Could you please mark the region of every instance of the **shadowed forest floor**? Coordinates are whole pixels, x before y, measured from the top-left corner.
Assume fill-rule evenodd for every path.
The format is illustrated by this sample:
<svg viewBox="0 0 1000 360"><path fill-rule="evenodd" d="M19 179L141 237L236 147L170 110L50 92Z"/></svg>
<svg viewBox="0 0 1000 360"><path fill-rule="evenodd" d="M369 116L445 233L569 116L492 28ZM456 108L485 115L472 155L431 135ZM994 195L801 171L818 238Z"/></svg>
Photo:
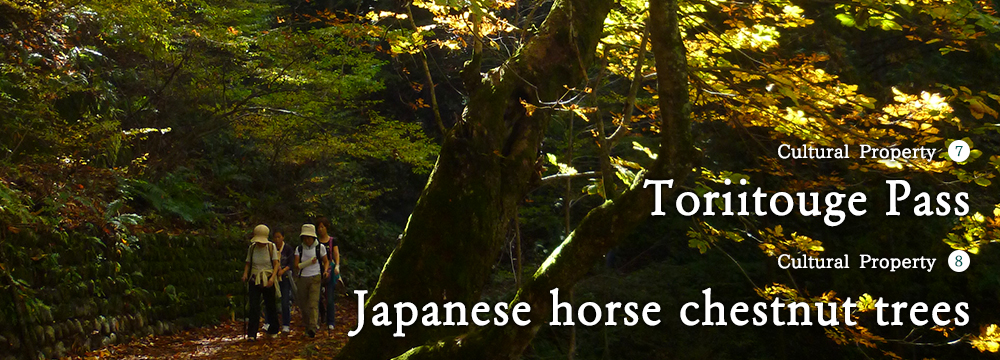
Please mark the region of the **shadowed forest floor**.
<svg viewBox="0 0 1000 360"><path fill-rule="evenodd" d="M293 309L290 334L283 333L274 338L267 338L262 329L256 341L248 342L243 334L244 323L240 321L227 321L215 326L189 329L170 335L150 336L71 357L72 360L113 359L144 360L149 359L329 359L336 355L347 342L347 332L356 326L357 305L350 297L340 297L337 306L337 327L331 331L324 326L313 339L305 335L301 316L293 305Z"/></svg>

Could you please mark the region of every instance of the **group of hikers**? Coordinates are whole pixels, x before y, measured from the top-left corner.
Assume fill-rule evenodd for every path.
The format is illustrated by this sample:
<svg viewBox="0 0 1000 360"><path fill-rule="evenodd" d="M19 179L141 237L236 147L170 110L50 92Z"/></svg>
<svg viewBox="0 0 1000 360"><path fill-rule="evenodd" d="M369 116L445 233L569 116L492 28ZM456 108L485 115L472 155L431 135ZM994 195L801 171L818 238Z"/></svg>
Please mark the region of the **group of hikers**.
<svg viewBox="0 0 1000 360"><path fill-rule="evenodd" d="M302 224L300 233L301 245L293 247L287 246L281 231L274 231L272 239L269 228L263 224L255 226L246 259L242 280L247 286L249 308L247 314L246 333L248 340L256 340L260 318L262 297L264 305L264 329L269 336L274 336L281 332L290 333L291 304L294 297L304 322L306 335L314 338L319 328L319 321L324 319L329 330L333 330L335 325L335 289L340 277L340 254L335 237L329 235L326 219L320 218L313 224ZM280 329L277 305L278 300L281 306Z"/></svg>

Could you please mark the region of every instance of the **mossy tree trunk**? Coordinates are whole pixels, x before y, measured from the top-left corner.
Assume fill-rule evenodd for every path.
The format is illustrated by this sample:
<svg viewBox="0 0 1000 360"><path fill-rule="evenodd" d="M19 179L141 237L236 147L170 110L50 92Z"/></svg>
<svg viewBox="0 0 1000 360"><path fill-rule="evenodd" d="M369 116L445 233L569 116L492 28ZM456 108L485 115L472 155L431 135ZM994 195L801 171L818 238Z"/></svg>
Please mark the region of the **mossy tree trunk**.
<svg viewBox="0 0 1000 360"><path fill-rule="evenodd" d="M535 167L538 150L548 123L548 111L527 112L521 101L540 107L563 96L566 86L573 87L583 82L611 3L607 0L557 0L541 29L514 57L481 78L476 73L466 79L471 94L464 118L447 136L435 169L410 218L402 240L388 260L378 284L366 303L367 315L376 303L412 302L419 307L429 302L461 301L470 304L478 300L513 216L537 174ZM679 182L690 171L693 154L690 144L686 64L677 24L675 0L654 0L651 36L657 63L663 137L658 161L618 198L592 210L531 278L525 281L513 301L531 304L531 326L481 327L463 334L467 328L411 326L404 338L393 338L394 328L366 326L338 355L342 359L426 358L431 359L505 359L518 358L540 327L547 322L552 288L569 288L584 276L589 267L647 217L653 206L652 192L641 187L645 178L673 178ZM473 59L470 68L478 72L478 59Z"/></svg>

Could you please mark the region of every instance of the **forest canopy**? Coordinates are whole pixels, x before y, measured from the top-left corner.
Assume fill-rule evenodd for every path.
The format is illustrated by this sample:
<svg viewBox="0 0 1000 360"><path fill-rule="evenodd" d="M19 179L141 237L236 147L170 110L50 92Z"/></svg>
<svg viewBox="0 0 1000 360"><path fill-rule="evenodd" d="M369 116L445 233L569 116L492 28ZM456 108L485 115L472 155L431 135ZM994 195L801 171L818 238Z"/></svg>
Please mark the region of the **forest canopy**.
<svg viewBox="0 0 1000 360"><path fill-rule="evenodd" d="M350 338L338 358L801 358L965 358L1000 350L998 256L992 243L1000 239L1000 198L995 180L1000 171L1000 19L995 2L983 0L913 1L526 0L470 1L269 0L247 1L0 1L0 222L0 321L17 325L0 331L0 355L55 357L117 343L101 322L129 323L137 337L173 323L200 327L240 313L236 272L252 226L264 222L294 238L301 223L324 216L341 245L350 289L370 292L364 311L372 315L377 304L476 304L531 305L527 325L411 326L398 338L396 326L370 327ZM707 288L723 303L858 303L831 313L856 324L795 329L688 328L677 315ZM548 326L556 287L570 303L658 302L666 315L659 326ZM971 255L968 271L889 271L783 269L778 258L870 256L945 260L956 249ZM876 307L880 298L919 303L967 303L965 323L885 326ZM176 274L169 264L178 261L209 276ZM966 159L955 159L948 146L960 140L969 147ZM158 258L161 249L186 248L184 256ZM200 256L221 256L228 260L207 266ZM99 328L95 337L80 323Z"/></svg>

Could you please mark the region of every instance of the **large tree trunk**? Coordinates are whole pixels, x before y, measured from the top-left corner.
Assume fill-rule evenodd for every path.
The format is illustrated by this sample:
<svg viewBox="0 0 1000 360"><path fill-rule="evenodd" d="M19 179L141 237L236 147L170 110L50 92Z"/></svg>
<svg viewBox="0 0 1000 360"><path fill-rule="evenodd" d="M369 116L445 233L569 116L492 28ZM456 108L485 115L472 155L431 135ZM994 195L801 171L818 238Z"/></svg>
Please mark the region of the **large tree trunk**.
<svg viewBox="0 0 1000 360"><path fill-rule="evenodd" d="M410 219L403 240L387 262L378 285L365 306L368 314L375 303L414 302L418 307L428 302L461 301L470 304L478 299L508 226L535 173L534 164L548 119L545 112L526 113L520 101L536 104L558 98L564 86L580 82L598 41L611 2L605 0L557 0L540 33L503 66L493 70L474 87L464 120L447 137L433 174ZM552 288L567 288L576 283L599 258L649 216L654 201L651 190L643 190L644 178L672 178L679 182L690 172L692 157L685 53L677 26L677 0L655 0L651 2L651 41L659 70L658 83L662 122L660 156L649 171L641 173L636 182L615 201L608 201L591 212L519 290L513 302L529 302L531 326L482 327L454 337L466 329L451 327L411 327L404 338L392 338L393 329L368 326L349 342L339 356L345 359L388 359L407 352L398 358L510 359L519 357L540 327L548 321Z"/></svg>
<svg viewBox="0 0 1000 360"><path fill-rule="evenodd" d="M471 305L478 299L501 247L509 225L537 173L535 166L541 141L548 125L549 113L542 102L556 102L570 88L583 83L611 4L611 0L557 0L538 34L502 65L483 76L479 74L478 59L473 59L466 81L470 96L462 121L447 134L434 170L412 213L401 241L386 263L377 286L367 301L366 312L370 314L375 303L411 302L419 306L431 302L461 301ZM403 338L392 337L393 329L368 326L345 346L338 358L347 359L387 359L432 340L459 333L466 329L451 327L412 327ZM540 108L532 113L526 110L521 101Z"/></svg>
<svg viewBox="0 0 1000 360"><path fill-rule="evenodd" d="M512 325L501 327L489 326L475 329L465 334L416 348L397 358L411 360L434 359L476 359L499 360L519 358L538 330L549 321L552 304L551 288L568 289L583 277L595 262L649 216L655 199L651 189L644 189L644 179L673 179L678 186L690 172L695 155L691 143L686 63L686 53L679 32L676 0L650 0L650 37L658 73L658 90L661 119L661 145L658 158L648 172L640 173L635 182L617 200L609 201L589 212L573 232L548 258L531 278L519 290L512 303L525 302L531 305L530 325L523 327ZM667 197L675 188L661 195Z"/></svg>

